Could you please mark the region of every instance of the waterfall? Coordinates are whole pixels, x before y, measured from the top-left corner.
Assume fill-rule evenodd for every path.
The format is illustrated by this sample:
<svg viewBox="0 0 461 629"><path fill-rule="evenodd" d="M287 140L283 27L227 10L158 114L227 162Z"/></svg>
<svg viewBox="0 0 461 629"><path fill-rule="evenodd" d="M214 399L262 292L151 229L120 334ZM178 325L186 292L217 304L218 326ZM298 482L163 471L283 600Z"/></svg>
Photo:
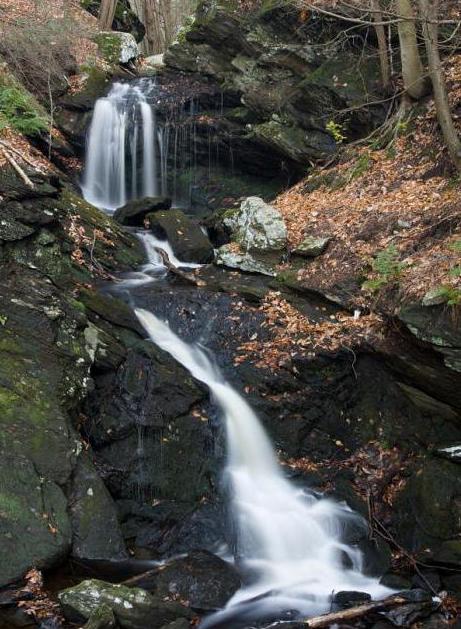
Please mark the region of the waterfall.
<svg viewBox="0 0 461 629"><path fill-rule="evenodd" d="M192 97L189 102L168 103L160 113L158 107L160 92L155 80L145 78L126 83L115 83L106 97L97 100L88 134L86 154L86 164L81 188L84 198L93 205L102 209L113 211L131 200L149 196L171 196L174 206L190 206L198 165L198 150L200 139L197 130L197 120L200 116L199 103ZM206 157L209 178L213 168L219 165L219 152L212 156L211 145L216 138L214 127L210 126L205 132L209 146Z"/></svg>
<svg viewBox="0 0 461 629"><path fill-rule="evenodd" d="M252 583L239 591L228 604L227 608L204 622L204 627L223 622L238 609L245 609L252 616L273 611L296 610L304 615L328 611L332 591L356 590L368 592L374 597L382 598L391 591L362 573L362 553L356 548L347 545L341 540L345 527L353 521L357 527L365 523L344 505L296 488L282 474L270 442L258 418L244 398L226 382L218 369L199 346L187 344L175 335L168 325L146 310L138 309L136 314L151 340L181 363L195 378L208 386L225 420L228 456L226 475L230 482L232 507L237 530L237 555L242 566L254 576Z"/></svg>
<svg viewBox="0 0 461 629"><path fill-rule="evenodd" d="M155 111L149 102L155 92L155 83L146 79L133 83L115 83L107 96L97 100L88 136L85 168L82 189L85 199L97 207L108 210L113 210L124 205L127 201L143 196L158 196L160 185L157 164L157 121Z"/></svg>

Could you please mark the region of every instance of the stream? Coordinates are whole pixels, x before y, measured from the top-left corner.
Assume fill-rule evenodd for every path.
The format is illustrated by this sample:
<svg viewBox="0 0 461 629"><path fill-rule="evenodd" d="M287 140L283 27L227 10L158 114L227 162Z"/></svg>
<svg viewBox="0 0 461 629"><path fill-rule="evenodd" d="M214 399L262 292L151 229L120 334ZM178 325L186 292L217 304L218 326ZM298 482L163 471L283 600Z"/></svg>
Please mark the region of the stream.
<svg viewBox="0 0 461 629"><path fill-rule="evenodd" d="M227 382L206 346L206 338L202 339L203 344L190 344L181 339L166 322L150 311L137 306L133 289L143 284L155 293L157 281L169 273L158 250L163 250L172 266L193 270L201 265L179 261L169 243L144 230L135 233L144 246L147 261L138 271L122 279L117 289L126 292L147 337L189 371L194 378L206 385L225 428L227 456L222 485L236 541L226 560L235 564L242 577L243 585L223 609L205 618L200 627L235 627L240 622L282 617L294 610L297 617L319 614L330 610L332 594L342 591L367 592L376 600L392 593L376 579L364 575L364 556L359 549L344 542L349 527L366 528L366 522L346 505L294 485L285 476L279 464L273 447L258 417L244 397ZM167 171L172 162L165 143L165 132L158 120L151 96L156 84L145 82L137 84L115 84L108 97L97 102L89 136L83 192L88 201L109 212L123 205L127 200L168 193L176 189L175 175ZM179 157L174 151L173 169Z"/></svg>

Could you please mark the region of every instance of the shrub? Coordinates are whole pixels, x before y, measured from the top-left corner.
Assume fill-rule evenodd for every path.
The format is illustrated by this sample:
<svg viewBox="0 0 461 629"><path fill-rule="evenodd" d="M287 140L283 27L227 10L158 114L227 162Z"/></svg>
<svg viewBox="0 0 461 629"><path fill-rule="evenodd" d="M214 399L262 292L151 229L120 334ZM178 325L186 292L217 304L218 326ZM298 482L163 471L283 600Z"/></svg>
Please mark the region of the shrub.
<svg viewBox="0 0 461 629"><path fill-rule="evenodd" d="M363 289L373 292L377 291L389 283L397 281L400 276L403 269L405 268L405 264L399 261L399 256L398 251L394 245L391 245L377 254L371 264L373 271L376 277L365 282L362 286Z"/></svg>

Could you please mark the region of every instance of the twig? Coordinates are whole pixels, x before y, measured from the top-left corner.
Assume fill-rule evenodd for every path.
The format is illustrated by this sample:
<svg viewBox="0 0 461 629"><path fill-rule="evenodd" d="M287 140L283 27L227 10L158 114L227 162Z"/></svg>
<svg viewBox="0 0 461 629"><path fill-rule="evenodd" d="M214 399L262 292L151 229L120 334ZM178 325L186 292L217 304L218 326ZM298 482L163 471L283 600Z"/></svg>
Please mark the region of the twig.
<svg viewBox="0 0 461 629"><path fill-rule="evenodd" d="M27 186L32 189L35 189L35 185L33 183L24 171L18 164L9 152L3 147L0 148L2 153Z"/></svg>

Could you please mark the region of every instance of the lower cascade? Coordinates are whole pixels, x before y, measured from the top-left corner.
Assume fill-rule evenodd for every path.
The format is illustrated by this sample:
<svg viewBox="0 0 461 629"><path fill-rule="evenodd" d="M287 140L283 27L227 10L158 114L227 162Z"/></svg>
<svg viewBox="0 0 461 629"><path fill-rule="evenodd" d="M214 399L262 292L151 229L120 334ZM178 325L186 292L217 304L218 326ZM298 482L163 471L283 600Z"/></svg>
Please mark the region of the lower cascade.
<svg viewBox="0 0 461 629"><path fill-rule="evenodd" d="M235 522L237 536L235 557L244 573L250 575L249 583L236 593L224 610L204 620L201 627L228 626L229 618L237 614L246 618L258 618L270 614L293 610L299 615L322 613L328 611L332 594L341 591L357 590L371 594L373 598L383 598L391 592L376 580L363 574L363 556L360 550L344 543L342 539L347 525L365 526L361 519L346 506L298 488L286 479L279 468L273 448L258 418L249 405L225 380L217 367L200 346L185 343L163 322L150 312L137 308L136 314L151 340L185 367L195 378L208 386L225 420L228 460L225 475L230 487L231 512Z"/></svg>

